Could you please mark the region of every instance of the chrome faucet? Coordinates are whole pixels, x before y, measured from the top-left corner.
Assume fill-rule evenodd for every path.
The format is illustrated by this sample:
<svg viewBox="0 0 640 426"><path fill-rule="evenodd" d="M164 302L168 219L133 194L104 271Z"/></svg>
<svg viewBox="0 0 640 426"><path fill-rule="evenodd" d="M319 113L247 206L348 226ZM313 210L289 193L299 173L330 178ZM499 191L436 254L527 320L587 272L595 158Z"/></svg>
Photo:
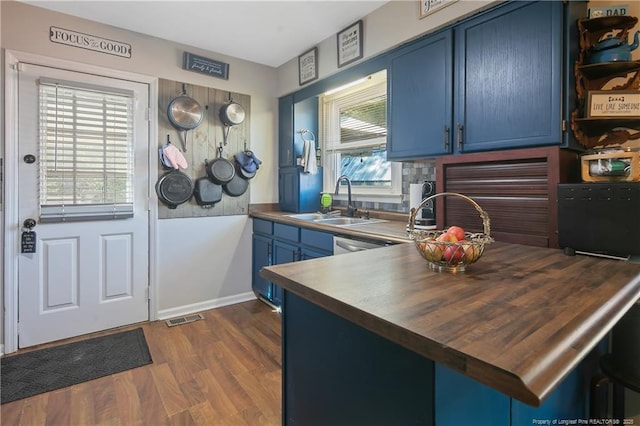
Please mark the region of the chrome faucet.
<svg viewBox="0 0 640 426"><path fill-rule="evenodd" d="M352 200L351 181L347 175L341 175L336 182L335 192L336 196L339 192L339 190L341 181L345 180L347 183L348 192L347 209L347 217L354 217L355 213L357 209L352 205Z"/></svg>

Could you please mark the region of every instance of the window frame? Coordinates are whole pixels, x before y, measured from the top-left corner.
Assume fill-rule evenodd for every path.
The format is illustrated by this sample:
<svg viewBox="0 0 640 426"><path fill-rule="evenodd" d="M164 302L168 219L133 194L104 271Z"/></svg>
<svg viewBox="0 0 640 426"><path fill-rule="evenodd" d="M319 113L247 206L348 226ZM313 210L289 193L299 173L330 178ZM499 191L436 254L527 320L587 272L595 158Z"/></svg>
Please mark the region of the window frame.
<svg viewBox="0 0 640 426"><path fill-rule="evenodd" d="M129 90L122 90L87 84L40 78L38 82L39 148L41 160L38 173L39 185L38 205L40 222L53 222L122 219L134 217L134 196L133 185L135 178L135 162L133 145L135 134L135 130L132 116L135 102L134 93ZM55 103L58 108L57 94L59 89L75 92L60 98L71 102L71 114L63 125L68 128L64 131L72 142L63 142L63 145L74 146L78 137L86 137L93 130L98 132L102 129L102 146L109 142L110 137L106 131L105 123L112 123L119 115L127 118L121 123L126 123L126 134L123 139L122 127L119 127L120 136L115 138L121 142L109 148L100 150L107 155L112 155L112 160L119 157L118 164L112 163L112 168L104 168L106 157L97 155L96 166L103 165L102 181L125 176L127 180L124 199L93 203L73 202L68 204L64 201L57 203L46 202L44 190L46 186L46 171L50 168L48 151L50 144L57 145L57 123L54 123L54 141L48 136L52 130L50 120L56 121L57 110L53 110L54 116L50 116L51 111L47 108L47 103L43 96L53 89L55 93ZM83 120L75 101L76 91L82 100L82 93L93 92L103 99L96 101L90 101L89 105L94 107L102 105L102 115L103 125L95 127L80 125ZM75 146L71 149L72 160L63 160L65 165L73 169L69 171L72 193L76 193L78 182L75 178L78 174L85 174L91 169L78 170ZM99 143L85 143L85 154L99 148ZM103 107L109 104L109 98L113 98L114 109L109 113ZM111 195L108 188L104 187L94 195ZM65 180L63 171L61 185L68 186L69 182ZM123 107L127 110L126 114L113 113L117 110L121 111ZM127 149L123 158L122 146ZM54 153L53 162L58 154ZM123 175L122 166L126 169ZM98 168L96 175L101 174ZM70 148L62 148L65 152ZM54 176L53 180L60 179Z"/></svg>
<svg viewBox="0 0 640 426"><path fill-rule="evenodd" d="M340 130L339 119L340 109L351 106L384 94L387 98L388 107L388 94L387 73L385 68L365 78L346 84L343 89L340 88L328 91L319 97L319 116L322 152L322 163L324 167L323 186L323 192L333 193L340 173L338 152L372 148L383 148L386 152L387 136L370 139L366 141L351 142L340 144ZM391 161L391 184L387 187L374 187L352 186L352 201L358 201L387 202L396 203L402 200L402 163ZM346 191L341 191L334 199L341 200L346 199ZM369 91L369 96L353 97L357 92Z"/></svg>

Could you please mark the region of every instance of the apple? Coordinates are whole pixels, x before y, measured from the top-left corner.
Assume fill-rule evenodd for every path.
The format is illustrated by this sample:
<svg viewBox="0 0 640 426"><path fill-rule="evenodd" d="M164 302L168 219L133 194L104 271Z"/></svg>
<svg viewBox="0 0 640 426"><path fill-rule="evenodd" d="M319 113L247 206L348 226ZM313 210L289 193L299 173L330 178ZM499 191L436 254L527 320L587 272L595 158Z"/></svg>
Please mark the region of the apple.
<svg viewBox="0 0 640 426"><path fill-rule="evenodd" d="M481 255L481 251L480 247L470 243L465 243L467 244L462 244L464 251L467 263L471 263L476 261L480 256Z"/></svg>
<svg viewBox="0 0 640 426"><path fill-rule="evenodd" d="M459 239L455 235L451 233L445 232L437 237L437 241L446 242L457 242L458 240Z"/></svg>
<svg viewBox="0 0 640 426"><path fill-rule="evenodd" d="M442 244L437 244L436 239L430 238L427 241L420 244L424 254L425 259L432 262L437 262L442 259L443 253L444 248Z"/></svg>
<svg viewBox="0 0 640 426"><path fill-rule="evenodd" d="M464 240L465 236L465 232L463 228L459 226L453 226L449 227L446 232L446 233L454 235L457 239L459 241Z"/></svg>
<svg viewBox="0 0 640 426"><path fill-rule="evenodd" d="M464 248L460 245L451 245L447 246L443 253L443 258L450 264L456 264L460 262L463 258L465 254Z"/></svg>

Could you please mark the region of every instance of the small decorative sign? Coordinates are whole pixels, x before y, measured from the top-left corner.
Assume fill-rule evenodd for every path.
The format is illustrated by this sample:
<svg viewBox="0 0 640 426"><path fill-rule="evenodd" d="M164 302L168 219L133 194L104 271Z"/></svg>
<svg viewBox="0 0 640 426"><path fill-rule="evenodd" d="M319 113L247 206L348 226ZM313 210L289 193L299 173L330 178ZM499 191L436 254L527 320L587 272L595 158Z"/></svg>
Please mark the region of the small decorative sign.
<svg viewBox="0 0 640 426"><path fill-rule="evenodd" d="M227 80L229 76L229 64L219 61L207 58L186 52L185 51L184 56L183 70L184 69Z"/></svg>
<svg viewBox="0 0 640 426"><path fill-rule="evenodd" d="M317 79L318 77L317 49L317 48L315 47L304 53L298 57L299 73L299 85L305 84Z"/></svg>
<svg viewBox="0 0 640 426"><path fill-rule="evenodd" d="M337 58L338 68L358 60L363 57L363 21L360 20L337 33Z"/></svg>
<svg viewBox="0 0 640 426"><path fill-rule="evenodd" d="M626 118L640 118L640 91L619 91L590 91L588 94L588 104L587 117L592 118L603 118L607 117Z"/></svg>
<svg viewBox="0 0 640 426"><path fill-rule="evenodd" d="M127 58L131 58L131 45L129 44L99 37L51 26L50 29L50 41L66 45L90 50L98 52Z"/></svg>
<svg viewBox="0 0 640 426"><path fill-rule="evenodd" d="M36 253L36 233L33 231L24 231L21 235L21 253Z"/></svg>
<svg viewBox="0 0 640 426"><path fill-rule="evenodd" d="M624 16L628 14L629 6L625 4L626 5L617 5L602 7L592 7L588 9L588 17L591 18L605 17L616 16Z"/></svg>
<svg viewBox="0 0 640 426"><path fill-rule="evenodd" d="M419 14L421 19L447 6L456 2L458 0L419 0Z"/></svg>

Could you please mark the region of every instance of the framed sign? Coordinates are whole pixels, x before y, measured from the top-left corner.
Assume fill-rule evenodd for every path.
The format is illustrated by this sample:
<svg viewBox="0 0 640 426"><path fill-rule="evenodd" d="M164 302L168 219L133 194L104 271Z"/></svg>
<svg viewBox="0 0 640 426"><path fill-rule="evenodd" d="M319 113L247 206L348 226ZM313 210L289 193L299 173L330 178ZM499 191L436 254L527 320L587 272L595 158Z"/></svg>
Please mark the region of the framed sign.
<svg viewBox="0 0 640 426"><path fill-rule="evenodd" d="M317 79L318 77L317 47L315 47L304 53L298 57L299 73L299 85L303 85Z"/></svg>
<svg viewBox="0 0 640 426"><path fill-rule="evenodd" d="M207 75L228 80L229 76L229 64L212 59L207 58L190 53L184 51L183 60L183 69L204 74Z"/></svg>
<svg viewBox="0 0 640 426"><path fill-rule="evenodd" d="M421 19L447 6L456 2L458 0L419 0L419 14Z"/></svg>
<svg viewBox="0 0 640 426"><path fill-rule="evenodd" d="M640 118L640 91L632 91L617 90L613 91L588 91L588 98L586 116L589 118Z"/></svg>
<svg viewBox="0 0 640 426"><path fill-rule="evenodd" d="M363 58L363 21L360 20L337 33L337 62L338 68Z"/></svg>

